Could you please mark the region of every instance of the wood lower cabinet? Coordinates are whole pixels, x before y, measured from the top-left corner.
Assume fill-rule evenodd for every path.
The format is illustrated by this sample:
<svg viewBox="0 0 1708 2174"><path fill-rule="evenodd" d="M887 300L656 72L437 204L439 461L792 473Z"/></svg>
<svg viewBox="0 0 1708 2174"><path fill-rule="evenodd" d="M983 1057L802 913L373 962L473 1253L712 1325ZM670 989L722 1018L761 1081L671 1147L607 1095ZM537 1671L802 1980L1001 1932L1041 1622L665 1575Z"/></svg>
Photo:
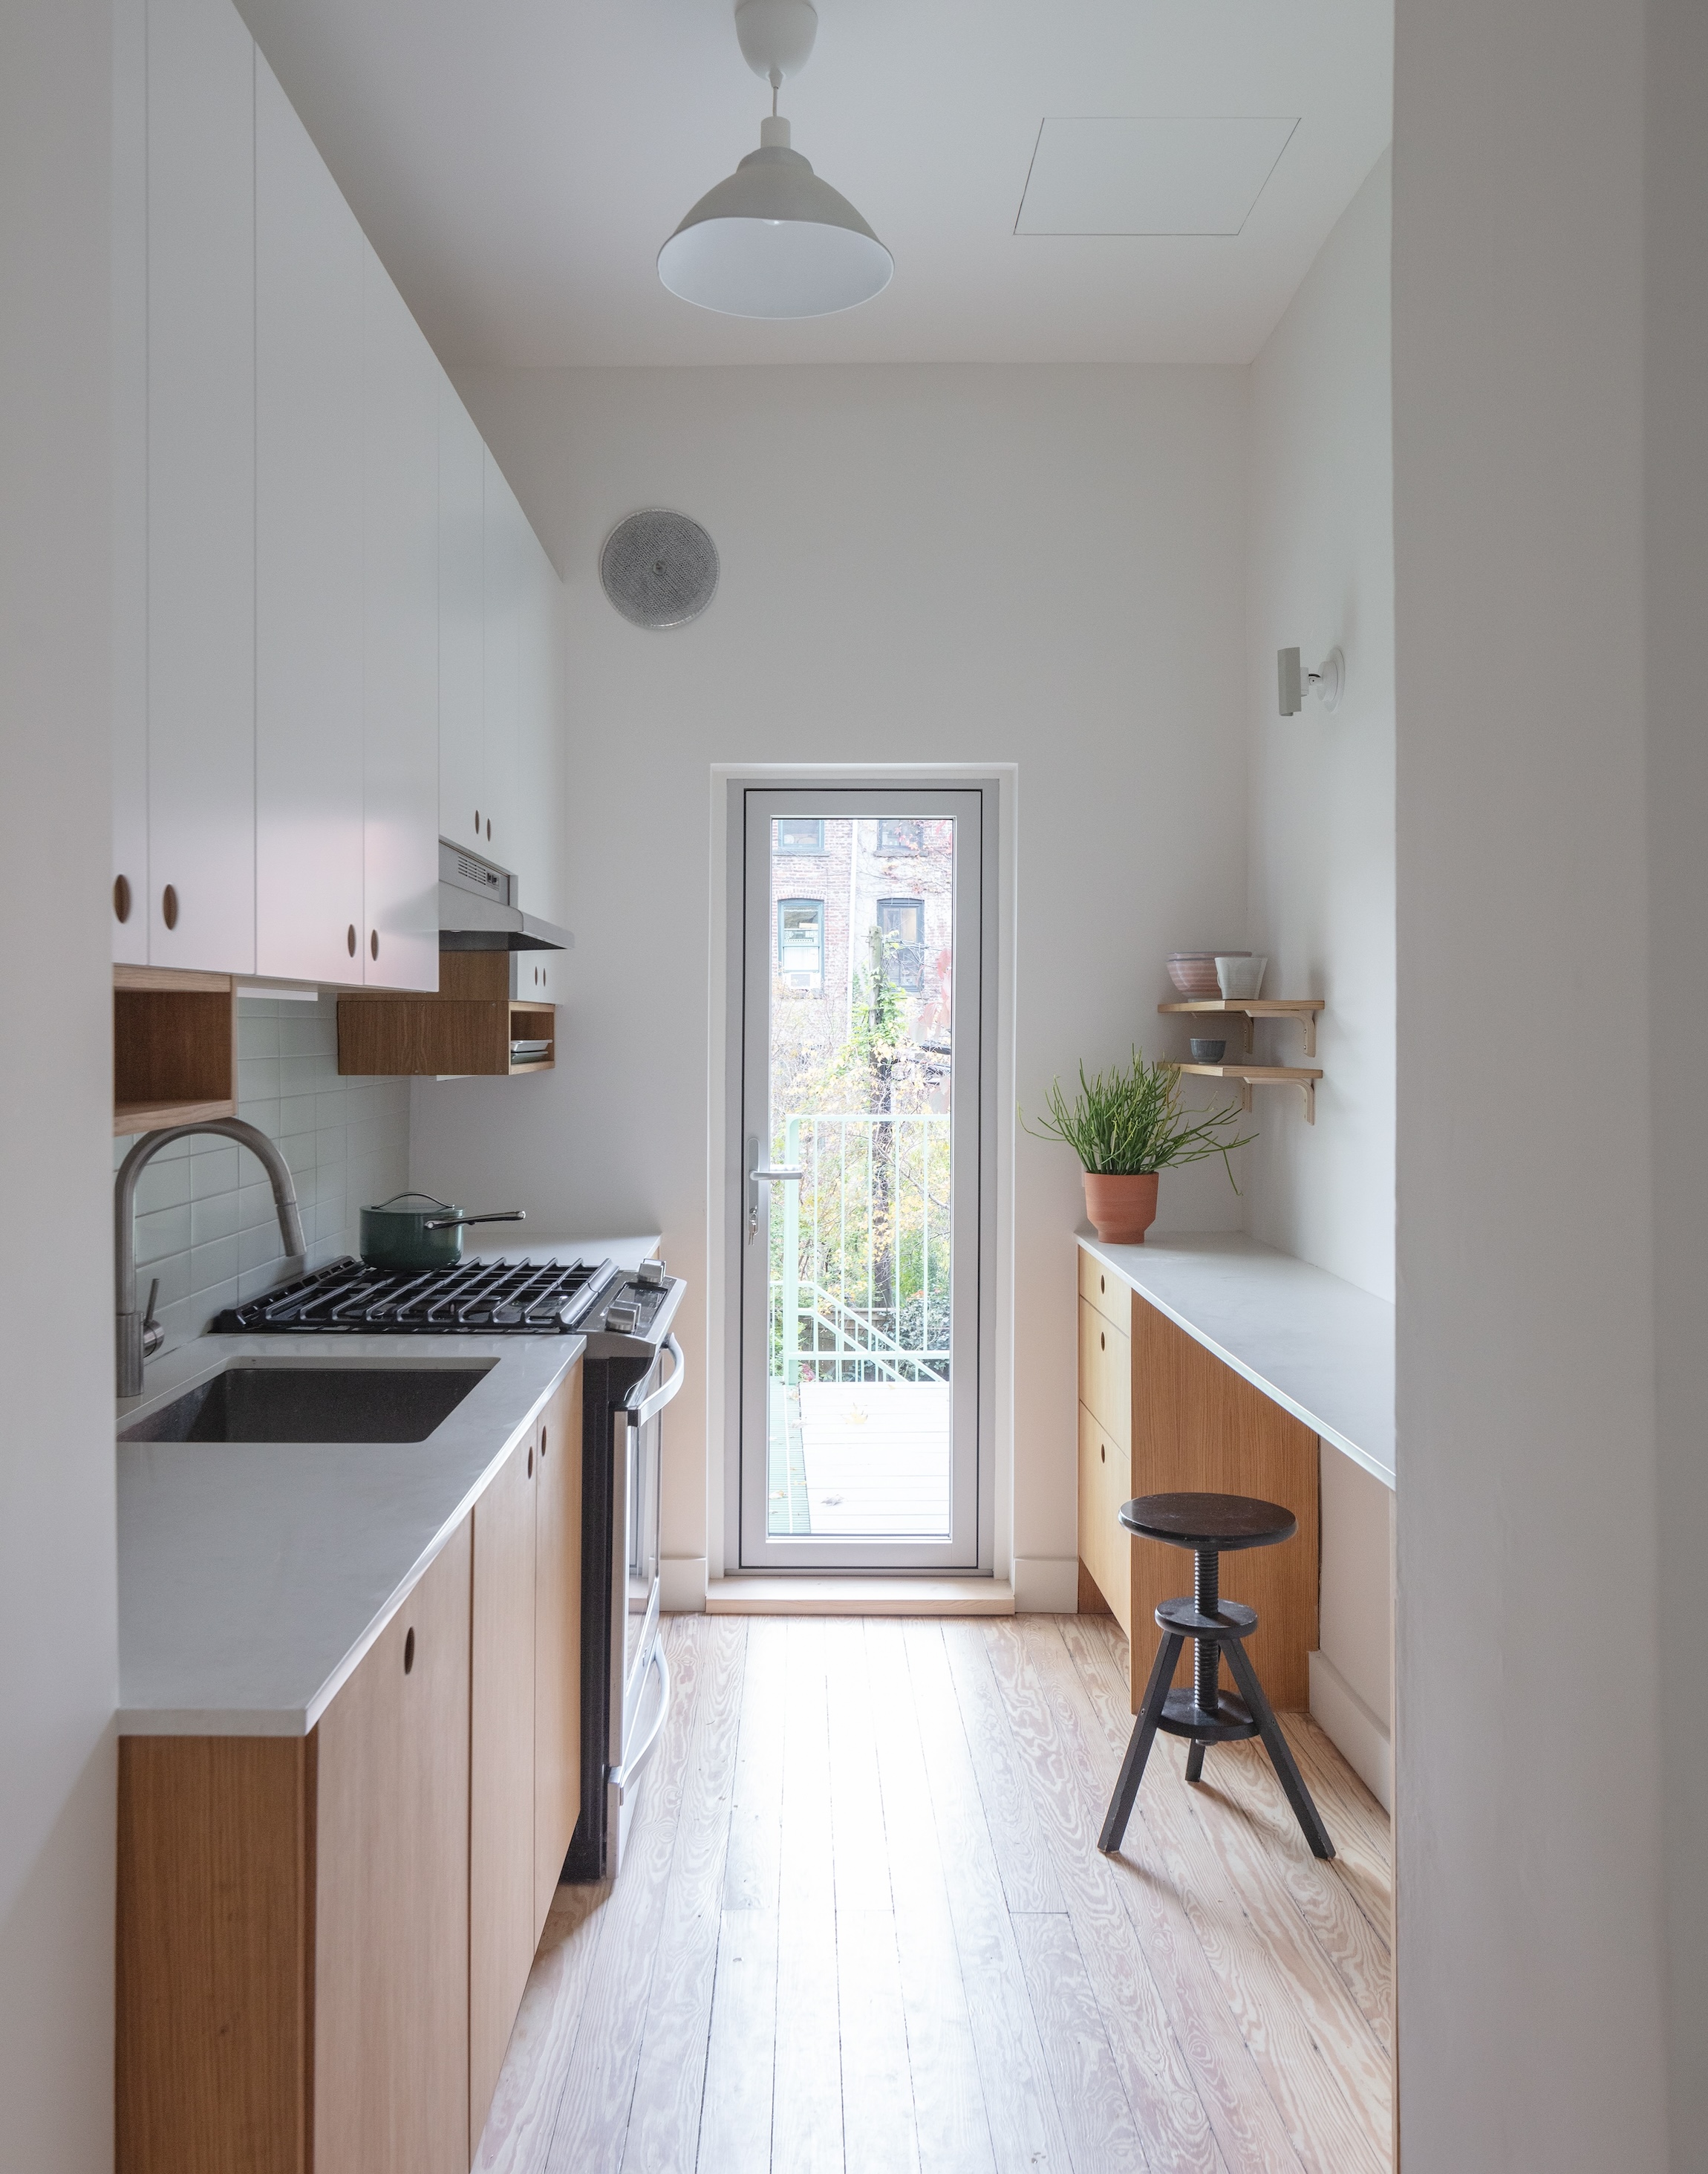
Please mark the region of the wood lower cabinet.
<svg viewBox="0 0 1708 2174"><path fill-rule="evenodd" d="M1282 1503L1298 1517L1297 1536L1279 1546L1228 1555L1222 1560L1222 1593L1257 1609L1261 1622L1246 1648L1275 1707L1300 1710L1309 1705L1309 1652L1317 1646L1320 1528L1318 1440L1315 1434L1082 1250L1079 1255L1079 1550L1082 1565L1132 1640L1131 1695L1135 1710L1155 1650L1157 1604L1192 1590L1192 1559L1183 1550L1124 1534L1117 1525L1120 1503L1136 1495L1164 1492L1221 1492ZM1193 1649L1186 1647L1174 1681L1191 1683Z"/></svg>
<svg viewBox="0 0 1708 2174"><path fill-rule="evenodd" d="M582 1363L578 1360L551 1399L540 1425L536 1499L537 1533L534 1749L534 1933L537 1940L556 1891L580 1809L581 1782L580 1744L582 1458Z"/></svg>
<svg viewBox="0 0 1708 2174"><path fill-rule="evenodd" d="M537 1533L536 1431L517 1447L476 1505L473 1515L473 1698L469 1804L468 2153L472 2159L483 2130L536 1946L534 1836Z"/></svg>
<svg viewBox="0 0 1708 2174"><path fill-rule="evenodd" d="M306 1739L127 1738L120 1741L116 2084L117 2168L125 2174L462 2174L468 2165L467 1994L470 1527L464 1522Z"/></svg>

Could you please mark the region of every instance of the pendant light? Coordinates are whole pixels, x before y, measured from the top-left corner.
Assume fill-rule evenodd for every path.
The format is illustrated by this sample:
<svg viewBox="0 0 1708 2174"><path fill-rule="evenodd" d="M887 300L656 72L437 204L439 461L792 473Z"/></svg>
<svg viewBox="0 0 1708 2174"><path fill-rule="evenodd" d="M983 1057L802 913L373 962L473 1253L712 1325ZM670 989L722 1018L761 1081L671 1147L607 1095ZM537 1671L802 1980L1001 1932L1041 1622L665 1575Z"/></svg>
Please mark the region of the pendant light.
<svg viewBox="0 0 1708 2174"><path fill-rule="evenodd" d="M738 0L735 14L738 40L749 66L772 85L773 111L761 123L760 148L741 160L737 170L695 203L658 254L659 279L668 291L703 308L749 318L795 319L824 316L855 306L880 293L893 275L893 257L851 203L814 174L810 163L791 145L789 122L776 111L781 85L809 58L818 27L813 0Z"/></svg>

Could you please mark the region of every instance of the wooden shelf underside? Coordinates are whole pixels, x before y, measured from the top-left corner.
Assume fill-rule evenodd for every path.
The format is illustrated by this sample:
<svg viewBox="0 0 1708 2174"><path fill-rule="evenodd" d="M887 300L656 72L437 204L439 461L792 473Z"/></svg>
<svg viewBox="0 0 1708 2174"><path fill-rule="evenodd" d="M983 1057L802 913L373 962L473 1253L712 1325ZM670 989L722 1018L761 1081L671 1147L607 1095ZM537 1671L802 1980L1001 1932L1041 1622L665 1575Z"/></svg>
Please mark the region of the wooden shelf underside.
<svg viewBox="0 0 1708 2174"><path fill-rule="evenodd" d="M1249 1057L1253 1048L1254 1021L1259 1018L1298 1018L1303 1030L1305 1057L1315 1057L1316 1016L1327 1007L1323 999L1219 998L1178 1000L1158 1004L1159 1014L1236 1015L1243 1017L1245 1051Z"/></svg>
<svg viewBox="0 0 1708 2174"><path fill-rule="evenodd" d="M116 1105L114 1111L113 1131L115 1137L127 1137L142 1133L237 1115L237 1106L234 1099L170 1101Z"/></svg>

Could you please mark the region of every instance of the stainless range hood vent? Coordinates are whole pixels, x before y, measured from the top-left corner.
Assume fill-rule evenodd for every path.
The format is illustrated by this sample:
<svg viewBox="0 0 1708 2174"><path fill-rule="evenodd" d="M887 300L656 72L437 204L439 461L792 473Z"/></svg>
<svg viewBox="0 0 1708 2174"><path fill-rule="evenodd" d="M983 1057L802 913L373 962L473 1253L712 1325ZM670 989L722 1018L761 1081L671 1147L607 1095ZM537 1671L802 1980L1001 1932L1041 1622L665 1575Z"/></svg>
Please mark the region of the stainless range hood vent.
<svg viewBox="0 0 1708 2174"><path fill-rule="evenodd" d="M441 838L439 858L439 906L441 950L501 950L565 949L574 948L571 933L521 910L516 875Z"/></svg>

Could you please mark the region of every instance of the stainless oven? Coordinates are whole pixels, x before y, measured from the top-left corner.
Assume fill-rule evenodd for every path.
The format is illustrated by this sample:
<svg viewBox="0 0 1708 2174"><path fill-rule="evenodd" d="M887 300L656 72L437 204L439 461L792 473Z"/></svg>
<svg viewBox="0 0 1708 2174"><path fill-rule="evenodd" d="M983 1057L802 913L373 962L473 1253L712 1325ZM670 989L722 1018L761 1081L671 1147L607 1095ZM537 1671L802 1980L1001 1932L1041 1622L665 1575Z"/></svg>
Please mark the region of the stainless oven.
<svg viewBox="0 0 1708 2174"><path fill-rule="evenodd" d="M612 1413L613 1498L619 1513L613 1518L605 1824L605 1876L613 1876L619 1866L641 1771L657 1744L668 1706L670 1682L668 1660L659 1635L662 1413L683 1387L685 1361L674 1334L668 1334L653 1364Z"/></svg>

